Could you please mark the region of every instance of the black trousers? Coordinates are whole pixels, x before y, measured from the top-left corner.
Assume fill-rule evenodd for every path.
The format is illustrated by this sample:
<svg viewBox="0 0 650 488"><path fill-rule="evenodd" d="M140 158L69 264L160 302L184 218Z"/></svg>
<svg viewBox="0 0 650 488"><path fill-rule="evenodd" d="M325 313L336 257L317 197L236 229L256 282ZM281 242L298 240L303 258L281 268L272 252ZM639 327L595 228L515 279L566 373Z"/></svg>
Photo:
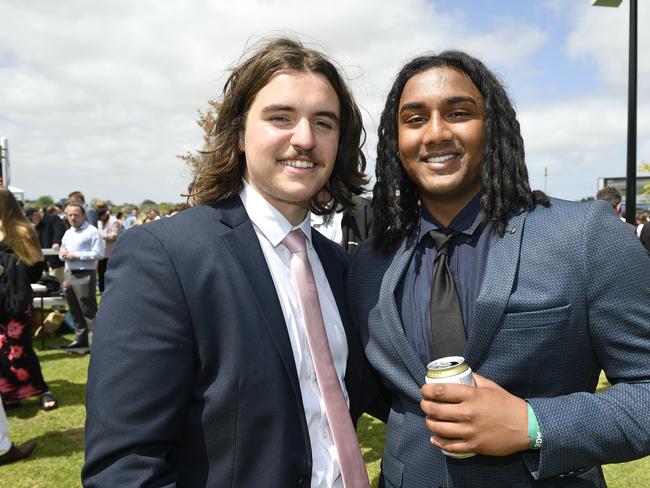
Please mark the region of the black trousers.
<svg viewBox="0 0 650 488"><path fill-rule="evenodd" d="M68 285L65 294L71 314L75 323L76 335L77 340L87 340L89 331L91 327L97 312L96 291L96 270L66 270L64 274L65 281Z"/></svg>
<svg viewBox="0 0 650 488"><path fill-rule="evenodd" d="M98 286L100 293L103 293L105 286L105 282L104 277L107 268L108 258L104 258L98 261L97 272Z"/></svg>

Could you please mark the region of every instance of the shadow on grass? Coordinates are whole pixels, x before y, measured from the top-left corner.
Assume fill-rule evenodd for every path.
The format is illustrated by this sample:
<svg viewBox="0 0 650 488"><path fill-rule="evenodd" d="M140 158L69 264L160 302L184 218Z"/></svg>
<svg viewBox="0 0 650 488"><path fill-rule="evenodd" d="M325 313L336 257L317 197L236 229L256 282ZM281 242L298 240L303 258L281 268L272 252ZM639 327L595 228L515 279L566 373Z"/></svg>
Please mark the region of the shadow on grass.
<svg viewBox="0 0 650 488"><path fill-rule="evenodd" d="M51 350L40 351L38 356L40 364L45 362L71 358L81 358L85 355L67 352L63 350Z"/></svg>
<svg viewBox="0 0 650 488"><path fill-rule="evenodd" d="M49 388L59 403L59 408L74 405L85 405L85 384L75 383L65 380L53 380L47 382ZM33 397L21 400L21 406L6 410L7 418L13 418L26 419L34 417L38 414L41 409L40 404L40 396ZM51 412L45 412L46 414Z"/></svg>
<svg viewBox="0 0 650 488"><path fill-rule="evenodd" d="M53 336L46 336L44 343L40 337L34 337L32 341L34 349L41 353L51 351L54 347L54 349L67 344L73 340L74 340L74 334L60 335L58 334Z"/></svg>
<svg viewBox="0 0 650 488"><path fill-rule="evenodd" d="M84 449L84 427L77 427L62 431L55 431L47 432L31 439L36 442L37 446L32 457L35 459L39 459L55 457L67 457L76 453L82 453Z"/></svg>

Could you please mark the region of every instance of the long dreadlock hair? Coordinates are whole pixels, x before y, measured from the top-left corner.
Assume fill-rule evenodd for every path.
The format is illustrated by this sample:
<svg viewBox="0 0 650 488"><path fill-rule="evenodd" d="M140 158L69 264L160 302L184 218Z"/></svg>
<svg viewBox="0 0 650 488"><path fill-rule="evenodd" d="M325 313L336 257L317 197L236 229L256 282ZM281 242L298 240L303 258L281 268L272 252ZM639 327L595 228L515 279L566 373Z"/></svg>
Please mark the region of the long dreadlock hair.
<svg viewBox="0 0 650 488"><path fill-rule="evenodd" d="M495 232L503 237L509 217L522 209L533 210L537 204L550 206L549 198L542 191L531 191L525 161L524 146L514 108L503 86L494 74L480 61L463 52L451 50L435 55L418 57L404 65L398 74L389 93L380 121L376 168L376 183L373 194L374 221L372 228L375 250L391 253L397 246L417 225L419 214L419 194L417 188L404 170L399 153L398 128L398 115L400 98L407 81L415 75L433 68L445 67L455 69L467 75L484 98L485 118L484 158L481 164L481 204L484 222L491 221Z"/></svg>

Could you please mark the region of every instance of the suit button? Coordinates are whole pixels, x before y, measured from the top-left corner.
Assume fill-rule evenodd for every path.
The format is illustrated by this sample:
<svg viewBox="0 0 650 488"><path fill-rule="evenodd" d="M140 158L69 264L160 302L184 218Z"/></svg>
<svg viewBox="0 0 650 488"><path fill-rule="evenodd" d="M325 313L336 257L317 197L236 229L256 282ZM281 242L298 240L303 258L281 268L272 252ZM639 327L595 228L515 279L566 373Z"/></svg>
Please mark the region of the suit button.
<svg viewBox="0 0 650 488"><path fill-rule="evenodd" d="M297 483L297 487L300 488L309 488L309 481L306 477L302 477L298 479Z"/></svg>

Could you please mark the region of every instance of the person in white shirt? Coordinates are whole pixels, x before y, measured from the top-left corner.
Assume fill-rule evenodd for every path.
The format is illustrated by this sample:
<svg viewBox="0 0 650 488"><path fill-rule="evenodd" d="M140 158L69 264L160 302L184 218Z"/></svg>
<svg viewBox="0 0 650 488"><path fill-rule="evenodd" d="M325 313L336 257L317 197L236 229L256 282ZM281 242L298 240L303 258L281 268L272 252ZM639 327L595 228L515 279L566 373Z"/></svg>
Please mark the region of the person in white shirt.
<svg viewBox="0 0 650 488"><path fill-rule="evenodd" d="M98 262L104 255L104 242L97 228L85 222L85 211L82 202L76 201L71 201L66 204L64 211L71 227L67 230L62 239L59 257L65 261L64 282L64 292L76 327L75 340L66 347L71 348L87 348L89 344L88 335L97 311L96 292L96 270Z"/></svg>
<svg viewBox="0 0 650 488"><path fill-rule="evenodd" d="M320 53L286 38L265 43L231 72L208 143L196 167L189 191L192 206L176 215L130 229L116 243L95 327L87 390L86 452L82 478L85 487L141 486L369 488L368 479L354 429L356 419L364 409L382 417L380 389L364 360L359 333L351 321L345 298L348 257L344 249L310 227L311 213L328 214L339 206L348 208L365 183L361 114L337 68Z"/></svg>

